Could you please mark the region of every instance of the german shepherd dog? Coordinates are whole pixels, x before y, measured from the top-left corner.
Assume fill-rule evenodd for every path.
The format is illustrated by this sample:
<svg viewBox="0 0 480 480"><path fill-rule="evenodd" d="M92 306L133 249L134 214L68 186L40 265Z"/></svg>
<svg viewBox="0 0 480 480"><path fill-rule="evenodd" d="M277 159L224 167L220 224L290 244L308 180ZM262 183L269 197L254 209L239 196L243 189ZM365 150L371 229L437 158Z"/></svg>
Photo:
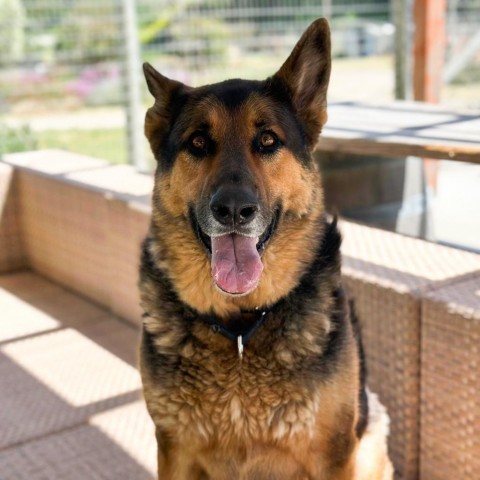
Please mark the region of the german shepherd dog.
<svg viewBox="0 0 480 480"><path fill-rule="evenodd" d="M342 288L339 251L341 240L335 221L329 221L324 210L320 174L311 155L327 117L326 96L330 73L330 34L327 22L320 18L309 27L279 71L265 81L230 80L194 89L165 77L148 64L143 65L147 84L156 101L146 114L145 132L157 161L151 227L143 246L140 287L144 319L140 363L146 403L156 428L159 480L284 480L316 479L329 480L375 480L391 478L391 468L385 448L386 420L381 424L369 408L364 375L358 332Z"/></svg>

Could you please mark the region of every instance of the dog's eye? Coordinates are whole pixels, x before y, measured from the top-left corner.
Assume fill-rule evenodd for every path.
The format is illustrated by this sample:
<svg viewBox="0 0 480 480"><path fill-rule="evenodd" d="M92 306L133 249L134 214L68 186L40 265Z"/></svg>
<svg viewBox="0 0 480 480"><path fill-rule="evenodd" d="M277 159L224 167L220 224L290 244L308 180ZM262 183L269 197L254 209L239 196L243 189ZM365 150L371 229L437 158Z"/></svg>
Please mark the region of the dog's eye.
<svg viewBox="0 0 480 480"><path fill-rule="evenodd" d="M280 144L280 141L276 134L270 131L265 131L260 134L257 141L258 148L260 152L268 154L269 153L273 153L277 148Z"/></svg>
<svg viewBox="0 0 480 480"><path fill-rule="evenodd" d="M200 133L194 133L188 140L186 145L189 152L193 155L199 158L205 157L210 151L212 146L207 137Z"/></svg>
<svg viewBox="0 0 480 480"><path fill-rule="evenodd" d="M205 150L206 146L206 138L200 135L196 135L198 136L194 136L191 141L191 145L195 148L201 150Z"/></svg>
<svg viewBox="0 0 480 480"><path fill-rule="evenodd" d="M270 148L274 146L277 143L278 139L272 133L268 132L263 132L260 138L260 140L261 146L265 148Z"/></svg>

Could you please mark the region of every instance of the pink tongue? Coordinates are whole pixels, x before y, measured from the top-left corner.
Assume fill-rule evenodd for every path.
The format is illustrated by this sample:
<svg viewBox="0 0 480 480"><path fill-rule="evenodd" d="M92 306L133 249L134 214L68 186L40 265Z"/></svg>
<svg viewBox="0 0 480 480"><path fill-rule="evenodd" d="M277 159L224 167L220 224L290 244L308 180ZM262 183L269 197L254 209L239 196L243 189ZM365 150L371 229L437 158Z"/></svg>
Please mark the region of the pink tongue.
<svg viewBox="0 0 480 480"><path fill-rule="evenodd" d="M229 234L218 237L211 237L212 249L212 275L218 287L227 292L233 294L244 294L254 289L258 283L263 269L263 265L256 247L257 239L235 234Z"/></svg>

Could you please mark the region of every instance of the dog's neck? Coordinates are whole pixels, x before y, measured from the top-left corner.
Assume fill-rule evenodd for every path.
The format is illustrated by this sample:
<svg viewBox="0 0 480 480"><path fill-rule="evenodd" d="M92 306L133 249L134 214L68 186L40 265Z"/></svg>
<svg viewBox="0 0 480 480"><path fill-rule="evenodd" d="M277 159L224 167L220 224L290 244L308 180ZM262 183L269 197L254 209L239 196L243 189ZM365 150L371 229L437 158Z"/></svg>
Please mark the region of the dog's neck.
<svg viewBox="0 0 480 480"><path fill-rule="evenodd" d="M269 311L255 327L255 315L237 314L229 317L210 315L210 320L219 325L226 325L232 335L238 332L242 335L241 342L245 349L243 362L248 362L274 348L279 363L288 366L292 361L299 362L311 355L333 355L337 345L345 341L345 329L337 324L345 320L346 303L341 285L340 266L340 247L341 239L335 221L330 223L323 219L323 235L310 265L294 289L269 307ZM174 365L181 356L190 355L191 345L199 343L210 352L216 354L225 361L230 361L241 353L241 347L212 328L205 320L205 314L201 314L180 299L166 273L156 265L149 248L151 241L147 240L144 246L141 274L142 304L145 310L144 327L144 339L151 353ZM298 337L302 338L302 350L298 351ZM243 335L250 335L246 343ZM239 320L242 325L234 325Z"/></svg>
<svg viewBox="0 0 480 480"><path fill-rule="evenodd" d="M323 217L317 228L321 229L322 233L317 242L317 249L313 253L313 258L308 269L304 271L296 285L288 294L272 303L253 304L251 309L243 310L239 308L234 309L230 314L218 314L214 311L199 311L193 306L183 301L168 274L163 268L156 257L156 252L151 248L154 243L151 239L147 239L144 245L141 272L142 294L142 304L147 306L149 316L155 317L171 310L171 314L183 318L211 318L216 323L230 327L234 325L244 325L246 329L255 322L255 315L251 313L256 310L262 311L267 310L274 312L279 306L286 307L300 313L306 309L312 300L321 301L325 300L323 295L317 295L321 288L322 292L337 289L340 284L340 248L341 238L336 225L336 221L330 223ZM331 283L330 288L325 288L325 282Z"/></svg>
<svg viewBox="0 0 480 480"><path fill-rule="evenodd" d="M233 296L227 295L218 288L212 280L210 260L186 218L171 217L160 201L157 201L150 232L149 253L155 266L163 272L181 301L199 313L216 315L226 321L243 310L252 310L272 305L288 295L299 283L307 270L312 263L324 237L325 221L321 187L318 185L309 211L304 215L297 216L292 212L286 211L277 230L262 255L263 271L259 285L248 295Z"/></svg>
<svg viewBox="0 0 480 480"><path fill-rule="evenodd" d="M267 314L269 309L258 309L254 311L242 311L228 320L228 324L222 319L209 316L202 316L200 317L211 329L214 333L218 333L234 343L237 347L240 359L243 359L243 351L246 345L264 323Z"/></svg>

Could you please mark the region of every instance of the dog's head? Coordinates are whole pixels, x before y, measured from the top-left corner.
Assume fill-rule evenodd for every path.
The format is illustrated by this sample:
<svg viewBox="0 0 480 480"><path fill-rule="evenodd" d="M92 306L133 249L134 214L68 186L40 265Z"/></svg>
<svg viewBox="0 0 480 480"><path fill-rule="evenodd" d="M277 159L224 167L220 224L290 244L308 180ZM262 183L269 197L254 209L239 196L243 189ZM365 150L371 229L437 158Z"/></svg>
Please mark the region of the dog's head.
<svg viewBox="0 0 480 480"><path fill-rule="evenodd" d="M303 35L287 60L276 74L264 81L231 80L194 89L163 76L147 63L144 67L147 85L156 102L146 114L145 132L158 163L154 196L154 221L159 235L171 237L163 242L167 249L176 251L169 256L170 274L174 281L194 261L208 267L209 283L222 294L232 297L249 297L251 301L236 302L243 306L270 302L290 289L309 260L305 241L315 234L312 230L312 221L322 213L322 198L317 169L310 155L326 118L326 97L330 71L330 36L327 22L321 19L314 22ZM199 270L191 281L203 281ZM198 308L197 302L189 300Z"/></svg>

